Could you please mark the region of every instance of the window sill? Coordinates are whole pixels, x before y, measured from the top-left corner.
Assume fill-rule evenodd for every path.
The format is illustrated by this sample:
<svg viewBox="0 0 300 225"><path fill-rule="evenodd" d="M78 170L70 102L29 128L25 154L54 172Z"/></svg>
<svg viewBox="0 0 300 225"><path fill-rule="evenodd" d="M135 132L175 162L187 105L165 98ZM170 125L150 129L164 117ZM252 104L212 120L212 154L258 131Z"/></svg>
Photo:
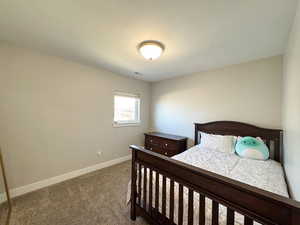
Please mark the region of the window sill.
<svg viewBox="0 0 300 225"><path fill-rule="evenodd" d="M139 122L137 123L113 123L113 127L117 128L122 127L136 127L141 125L141 123Z"/></svg>

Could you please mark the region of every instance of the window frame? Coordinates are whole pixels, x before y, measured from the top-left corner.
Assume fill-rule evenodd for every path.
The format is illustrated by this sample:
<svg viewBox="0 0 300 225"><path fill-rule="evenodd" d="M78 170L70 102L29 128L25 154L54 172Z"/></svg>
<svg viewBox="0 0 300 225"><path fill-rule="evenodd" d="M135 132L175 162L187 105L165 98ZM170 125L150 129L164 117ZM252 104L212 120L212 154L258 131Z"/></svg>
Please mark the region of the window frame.
<svg viewBox="0 0 300 225"><path fill-rule="evenodd" d="M141 95L139 94L130 93L126 92L114 91L113 96L113 126L116 127L136 126L140 126L141 122ZM136 107L137 119L137 120L119 121L115 121L115 96L126 97L130 97L138 99Z"/></svg>

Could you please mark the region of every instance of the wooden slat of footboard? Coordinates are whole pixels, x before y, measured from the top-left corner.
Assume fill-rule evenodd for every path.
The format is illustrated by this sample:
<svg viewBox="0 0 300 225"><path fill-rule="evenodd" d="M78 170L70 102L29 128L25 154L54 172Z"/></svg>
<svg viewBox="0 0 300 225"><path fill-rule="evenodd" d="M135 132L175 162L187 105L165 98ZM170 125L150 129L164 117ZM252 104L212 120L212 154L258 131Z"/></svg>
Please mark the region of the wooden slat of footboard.
<svg viewBox="0 0 300 225"><path fill-rule="evenodd" d="M153 171L151 167L149 173L149 211L151 215L152 211L152 207L153 193L153 182L152 184L153 180Z"/></svg>
<svg viewBox="0 0 300 225"><path fill-rule="evenodd" d="M233 209L227 208L227 225L234 225L234 211L232 210Z"/></svg>
<svg viewBox="0 0 300 225"><path fill-rule="evenodd" d="M145 210L147 211L147 172L148 170L146 166L144 166L144 171L143 176L144 174L143 183L143 203L144 203L143 205Z"/></svg>
<svg viewBox="0 0 300 225"><path fill-rule="evenodd" d="M213 201L212 206L212 225L218 225L219 223L219 203L215 201Z"/></svg>
<svg viewBox="0 0 300 225"><path fill-rule="evenodd" d="M142 166L139 162L138 167L138 205L142 206L141 205L141 196L142 198L141 189L141 184L142 186L141 181L142 168L141 170Z"/></svg>
<svg viewBox="0 0 300 225"><path fill-rule="evenodd" d="M253 220L246 216L245 215L244 221L244 225L253 225Z"/></svg>
<svg viewBox="0 0 300 225"><path fill-rule="evenodd" d="M158 171L156 171L156 175L155 186L155 208L158 212L159 206L159 175Z"/></svg>
<svg viewBox="0 0 300 225"><path fill-rule="evenodd" d="M169 217L172 223L174 220L174 180L171 180L170 183L170 208Z"/></svg>
<svg viewBox="0 0 300 225"><path fill-rule="evenodd" d="M183 221L183 185L181 184L179 184L179 199L178 214L178 225L182 225Z"/></svg>
<svg viewBox="0 0 300 225"><path fill-rule="evenodd" d="M193 208L194 210L193 202L194 204L194 193L192 189L189 189L188 196L188 225L193 225L193 221L194 213Z"/></svg>
<svg viewBox="0 0 300 225"><path fill-rule="evenodd" d="M166 213L166 178L167 177L163 176L163 180L162 191L162 213L165 217Z"/></svg>
<svg viewBox="0 0 300 225"><path fill-rule="evenodd" d="M199 225L205 225L205 196L201 194L199 194L199 205L200 203L199 208Z"/></svg>

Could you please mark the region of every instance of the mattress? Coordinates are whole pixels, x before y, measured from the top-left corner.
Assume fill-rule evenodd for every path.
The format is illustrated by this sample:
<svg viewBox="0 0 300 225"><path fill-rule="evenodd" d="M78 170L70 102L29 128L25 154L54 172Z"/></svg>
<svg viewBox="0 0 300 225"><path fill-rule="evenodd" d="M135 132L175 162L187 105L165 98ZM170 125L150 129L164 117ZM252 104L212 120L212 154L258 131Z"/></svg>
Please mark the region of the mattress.
<svg viewBox="0 0 300 225"><path fill-rule="evenodd" d="M242 158L232 153L225 153L195 146L184 152L173 157L172 158L191 165L219 174L262 189L268 191L287 197L289 198L283 170L281 164L273 160L261 161ZM199 224L199 214L198 216L199 208L199 194L194 191L194 224ZM175 181L174 185L175 189L174 210L174 221L177 225L178 211L178 201L179 185ZM206 221L206 225L210 225L211 223L212 201L206 197L206 208L205 213ZM183 224L187 224L188 200L188 188L184 187L184 203ZM219 205L219 225L226 225L226 207ZM167 177L166 185L167 189L166 198L167 202L166 205L166 215L169 219L169 199L170 181ZM162 212L162 177L160 174L159 179L159 212ZM235 212L235 225L242 225L245 217ZM152 181L155 186L155 174ZM147 171L147 176L149 181L149 171ZM153 197L156 194L153 188ZM153 198L152 206L154 206L154 200Z"/></svg>

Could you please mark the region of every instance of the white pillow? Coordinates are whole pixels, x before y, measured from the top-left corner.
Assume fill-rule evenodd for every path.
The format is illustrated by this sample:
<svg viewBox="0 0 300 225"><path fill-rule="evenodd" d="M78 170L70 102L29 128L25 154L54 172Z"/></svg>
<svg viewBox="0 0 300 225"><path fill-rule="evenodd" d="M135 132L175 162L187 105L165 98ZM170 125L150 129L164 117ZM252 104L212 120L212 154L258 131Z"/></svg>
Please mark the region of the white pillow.
<svg viewBox="0 0 300 225"><path fill-rule="evenodd" d="M202 132L200 132L201 136L200 142L199 146L222 152L229 153L234 153L235 151L235 146L237 138L238 137L233 136L229 136L217 135L210 134Z"/></svg>

